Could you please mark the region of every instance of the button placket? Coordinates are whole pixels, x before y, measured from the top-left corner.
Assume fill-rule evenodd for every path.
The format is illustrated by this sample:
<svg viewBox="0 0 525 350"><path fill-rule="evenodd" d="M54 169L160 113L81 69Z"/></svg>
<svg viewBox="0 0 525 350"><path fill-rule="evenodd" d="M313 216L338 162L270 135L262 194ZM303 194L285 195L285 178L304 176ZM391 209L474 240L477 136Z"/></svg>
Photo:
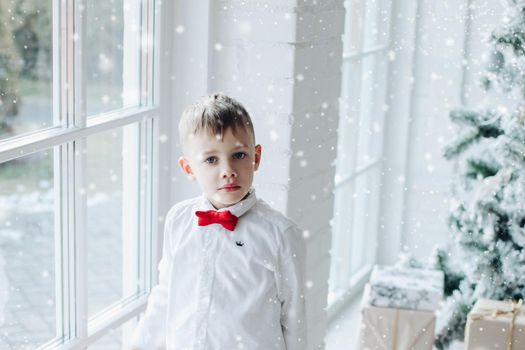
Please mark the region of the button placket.
<svg viewBox="0 0 525 350"><path fill-rule="evenodd" d="M205 236L203 250L203 259L200 282L198 292L199 293L198 304L195 334L196 334L196 345L195 349L205 349L208 324L208 318L212 295L211 294L215 272L216 247L217 245L216 232L208 232L214 230L206 229L207 232L202 232Z"/></svg>

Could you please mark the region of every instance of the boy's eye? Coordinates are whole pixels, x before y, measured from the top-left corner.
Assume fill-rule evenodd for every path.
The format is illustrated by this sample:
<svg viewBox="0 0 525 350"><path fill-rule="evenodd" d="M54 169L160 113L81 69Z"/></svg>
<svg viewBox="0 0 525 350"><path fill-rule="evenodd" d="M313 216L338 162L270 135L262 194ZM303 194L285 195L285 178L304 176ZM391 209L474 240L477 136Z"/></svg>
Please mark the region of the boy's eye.
<svg viewBox="0 0 525 350"><path fill-rule="evenodd" d="M207 158L206 157L205 162L209 164L213 164L217 162L217 160L218 160L216 156L211 156Z"/></svg>
<svg viewBox="0 0 525 350"><path fill-rule="evenodd" d="M233 158L236 159L243 159L247 156L246 153L242 152L236 152L238 153L234 153Z"/></svg>

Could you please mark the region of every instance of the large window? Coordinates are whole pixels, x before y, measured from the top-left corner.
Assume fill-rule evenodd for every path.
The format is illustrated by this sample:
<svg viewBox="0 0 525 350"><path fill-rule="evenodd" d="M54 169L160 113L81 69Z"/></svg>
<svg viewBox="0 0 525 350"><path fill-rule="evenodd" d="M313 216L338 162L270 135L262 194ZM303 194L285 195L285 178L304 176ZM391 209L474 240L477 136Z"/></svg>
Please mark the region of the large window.
<svg viewBox="0 0 525 350"><path fill-rule="evenodd" d="M158 41L157 0L130 1L126 0L0 0L0 349L50 349L58 347L72 349L124 349L137 316L144 307L146 296L154 282L156 259L154 252L156 195L154 182L159 114L156 91L158 66L154 54Z"/></svg>
<svg viewBox="0 0 525 350"><path fill-rule="evenodd" d="M386 77L389 55L389 36L391 9L391 0L348 0L345 4L346 9L345 30L343 38L344 51L342 73L342 93L340 103L340 119L338 133L339 137L336 169L334 219L331 256L332 254L328 301L330 306L354 288L362 283L375 260L376 243L378 224L378 207L383 136L383 121L386 108Z"/></svg>

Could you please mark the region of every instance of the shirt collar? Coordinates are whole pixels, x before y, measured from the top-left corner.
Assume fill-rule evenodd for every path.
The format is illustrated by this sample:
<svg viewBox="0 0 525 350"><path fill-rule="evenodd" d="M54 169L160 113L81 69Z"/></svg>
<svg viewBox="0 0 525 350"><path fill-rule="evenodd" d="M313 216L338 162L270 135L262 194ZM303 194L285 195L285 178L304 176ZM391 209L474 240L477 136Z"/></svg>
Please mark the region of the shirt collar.
<svg viewBox="0 0 525 350"><path fill-rule="evenodd" d="M198 210L209 210L224 211L228 210L234 215L239 218L240 217L253 207L257 200L256 193L255 195L255 190L252 186L249 191L248 196L244 199L235 204L228 207L223 208L216 210L209 200L203 194Z"/></svg>

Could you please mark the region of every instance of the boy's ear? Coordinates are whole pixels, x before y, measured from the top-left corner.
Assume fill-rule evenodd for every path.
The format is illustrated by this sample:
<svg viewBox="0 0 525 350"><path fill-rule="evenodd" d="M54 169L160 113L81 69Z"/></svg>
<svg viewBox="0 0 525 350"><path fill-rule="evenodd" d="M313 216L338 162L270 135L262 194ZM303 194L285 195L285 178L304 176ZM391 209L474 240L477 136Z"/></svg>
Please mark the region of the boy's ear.
<svg viewBox="0 0 525 350"><path fill-rule="evenodd" d="M255 146L254 166L254 170L257 171L260 164L262 151L262 146L259 144Z"/></svg>
<svg viewBox="0 0 525 350"><path fill-rule="evenodd" d="M193 173L192 172L191 167L188 162L185 158L181 156L178 161L179 164L182 170L190 180L194 181L196 179Z"/></svg>

